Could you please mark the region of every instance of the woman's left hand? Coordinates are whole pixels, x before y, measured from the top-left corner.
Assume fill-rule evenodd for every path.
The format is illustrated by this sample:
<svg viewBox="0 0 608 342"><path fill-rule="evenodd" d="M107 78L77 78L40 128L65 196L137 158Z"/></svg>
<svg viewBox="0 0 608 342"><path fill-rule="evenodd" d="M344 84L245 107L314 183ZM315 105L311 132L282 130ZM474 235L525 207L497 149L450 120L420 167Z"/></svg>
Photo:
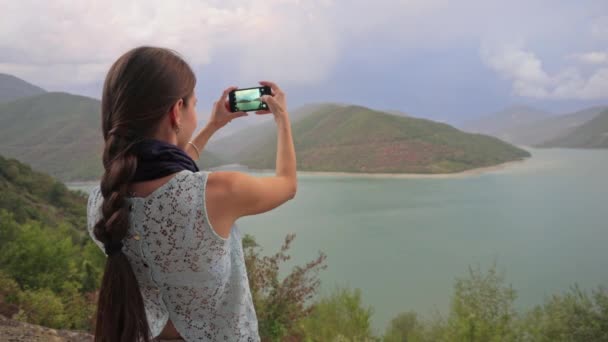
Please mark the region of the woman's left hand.
<svg viewBox="0 0 608 342"><path fill-rule="evenodd" d="M243 111L239 112L231 112L229 102L227 98L229 92L235 89L239 88L235 86L231 86L223 91L221 98L214 102L212 113L207 125L212 127L217 130L224 126L231 121L236 118L249 115L248 113Z"/></svg>

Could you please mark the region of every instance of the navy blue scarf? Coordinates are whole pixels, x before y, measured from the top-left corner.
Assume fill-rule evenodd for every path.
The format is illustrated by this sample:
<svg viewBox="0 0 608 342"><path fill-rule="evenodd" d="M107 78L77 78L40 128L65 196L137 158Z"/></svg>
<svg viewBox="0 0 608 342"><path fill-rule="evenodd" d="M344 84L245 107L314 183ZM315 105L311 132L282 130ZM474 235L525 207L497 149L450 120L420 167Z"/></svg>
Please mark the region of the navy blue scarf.
<svg viewBox="0 0 608 342"><path fill-rule="evenodd" d="M131 182L136 182L150 180L160 178L186 169L195 172L200 171L194 160L183 150L175 145L164 141L151 138L145 138L134 145L132 149L133 153L137 155L138 159L137 169Z"/></svg>

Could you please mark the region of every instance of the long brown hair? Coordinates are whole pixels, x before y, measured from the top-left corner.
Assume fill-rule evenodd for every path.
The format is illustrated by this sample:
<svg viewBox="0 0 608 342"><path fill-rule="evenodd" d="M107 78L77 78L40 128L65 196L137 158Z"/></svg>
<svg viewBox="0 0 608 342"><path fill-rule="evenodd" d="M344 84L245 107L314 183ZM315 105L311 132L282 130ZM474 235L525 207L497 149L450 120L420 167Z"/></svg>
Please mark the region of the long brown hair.
<svg viewBox="0 0 608 342"><path fill-rule="evenodd" d="M122 241L126 234L129 226L129 212L125 198L129 186L137 167L137 157L130 151L138 139L153 136L161 121L179 99L184 99L185 104L192 100L196 78L191 68L174 50L148 46L141 46L128 51L116 60L109 70L104 83L101 104L102 129L105 142L103 157L104 173L101 179L100 189L103 196L101 219L94 225L94 236L103 243ZM143 299L134 272L125 254L121 252L108 255L100 290L96 317L95 334L95 342L116 342L151 341L151 333L147 320Z"/></svg>

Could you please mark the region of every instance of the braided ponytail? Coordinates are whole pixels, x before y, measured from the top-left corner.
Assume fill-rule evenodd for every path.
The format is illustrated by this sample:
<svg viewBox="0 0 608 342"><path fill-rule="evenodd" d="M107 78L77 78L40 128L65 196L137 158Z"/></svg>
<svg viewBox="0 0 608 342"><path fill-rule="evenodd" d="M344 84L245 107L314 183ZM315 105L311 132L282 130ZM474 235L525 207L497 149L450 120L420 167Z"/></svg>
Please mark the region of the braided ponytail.
<svg viewBox="0 0 608 342"><path fill-rule="evenodd" d="M104 243L108 255L100 290L96 315L95 342L149 342L152 337L145 310L144 301L135 274L127 257L120 249L122 241L127 234L130 224L126 198L129 186L137 169L137 157L132 151L134 146L139 140L151 135L177 100L181 98L187 98L192 95L196 80L190 67L173 50L144 46L130 50L118 59L111 67L104 83L102 102L102 128L105 141L103 156L104 173L101 179L100 188L103 198L101 206L101 217L94 227L95 238Z"/></svg>
<svg viewBox="0 0 608 342"><path fill-rule="evenodd" d="M100 290L97 314L96 341L150 341L150 336L148 323L146 317L136 313L138 308L144 307L143 299L133 270L125 254L121 252L117 252L108 256ZM103 158L106 171L102 177L100 187L104 200L101 208L103 217L95 224L94 231L96 238L105 244L120 241L125 237L129 226L129 212L125 198L129 184L135 172L137 165L137 157L129 152L129 145L124 137L116 135L110 135L105 147Z"/></svg>

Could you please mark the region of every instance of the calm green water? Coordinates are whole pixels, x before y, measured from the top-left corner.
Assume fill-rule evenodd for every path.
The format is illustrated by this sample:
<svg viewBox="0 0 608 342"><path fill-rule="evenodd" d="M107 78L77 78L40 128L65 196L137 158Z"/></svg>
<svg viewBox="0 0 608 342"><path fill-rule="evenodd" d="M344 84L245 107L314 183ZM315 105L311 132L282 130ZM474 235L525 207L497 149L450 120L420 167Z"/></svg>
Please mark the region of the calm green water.
<svg viewBox="0 0 608 342"><path fill-rule="evenodd" d="M374 306L373 326L377 333L383 332L390 319L401 311L414 310L423 315L428 315L435 309L447 312L455 277L466 275L468 265L480 265L485 269L495 261L518 293L517 306L523 309L542 302L545 296L566 290L576 282L586 289L608 284L608 180L608 150L545 150L527 149L534 154L529 161L485 174L444 178L383 179L342 176L300 175L296 198L273 211L260 215L242 218L236 222L242 232L253 234L268 254L277 252L287 233L296 232L290 253L292 258L281 271L285 274L294 264L303 265L316 257L319 251L326 252L328 269L320 273L322 294L328 293L335 284L361 289L364 304ZM87 190L87 185L72 184L71 186Z"/></svg>

